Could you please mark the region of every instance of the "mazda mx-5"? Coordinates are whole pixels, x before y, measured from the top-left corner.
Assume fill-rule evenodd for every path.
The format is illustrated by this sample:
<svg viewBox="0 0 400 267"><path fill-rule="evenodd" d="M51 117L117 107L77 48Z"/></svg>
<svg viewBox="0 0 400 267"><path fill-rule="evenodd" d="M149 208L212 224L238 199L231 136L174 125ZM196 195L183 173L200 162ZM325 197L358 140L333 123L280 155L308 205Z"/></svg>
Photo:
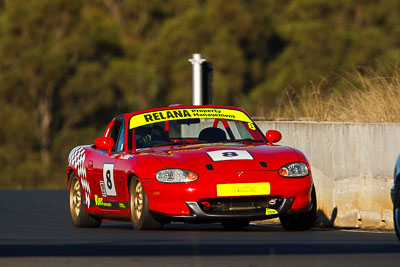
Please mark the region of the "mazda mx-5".
<svg viewBox="0 0 400 267"><path fill-rule="evenodd" d="M238 108L219 106L189 106L175 105L170 107L139 111L116 116L109 124L103 136L96 139L93 145L85 145L76 147L70 152L68 160L67 183L69 190L69 205L72 222L76 227L98 227L103 220L131 221L135 230L159 229L171 222L202 223L221 223L226 229L237 229L248 226L251 221L279 218L282 225L286 230L306 230L312 227L316 218L316 195L309 164L304 154L297 149L276 144L282 137L278 131L270 130L264 135L246 112Z"/></svg>

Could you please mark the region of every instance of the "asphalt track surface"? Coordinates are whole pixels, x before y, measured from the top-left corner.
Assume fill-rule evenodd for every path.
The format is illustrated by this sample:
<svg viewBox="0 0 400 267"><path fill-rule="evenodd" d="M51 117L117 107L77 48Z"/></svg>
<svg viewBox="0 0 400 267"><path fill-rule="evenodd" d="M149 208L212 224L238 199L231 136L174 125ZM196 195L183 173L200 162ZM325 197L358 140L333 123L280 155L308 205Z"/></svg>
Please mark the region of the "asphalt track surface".
<svg viewBox="0 0 400 267"><path fill-rule="evenodd" d="M0 190L0 266L121 266L330 266L400 266L400 243L396 238L394 232L381 232L314 228L305 232L286 232L279 225L267 224L253 224L241 231L226 231L218 224L208 224L192 225L179 223L167 225L160 231L133 231L130 223L106 222L98 229L73 228L68 215L67 191L26 191Z"/></svg>

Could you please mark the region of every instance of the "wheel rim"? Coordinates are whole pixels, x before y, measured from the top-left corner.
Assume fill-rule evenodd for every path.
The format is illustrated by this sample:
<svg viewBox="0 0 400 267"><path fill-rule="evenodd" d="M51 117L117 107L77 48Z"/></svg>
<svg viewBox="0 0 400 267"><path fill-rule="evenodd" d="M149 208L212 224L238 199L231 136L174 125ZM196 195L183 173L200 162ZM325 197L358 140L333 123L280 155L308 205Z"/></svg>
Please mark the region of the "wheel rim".
<svg viewBox="0 0 400 267"><path fill-rule="evenodd" d="M81 189L79 181L75 178L71 183L70 188L70 192L69 196L70 200L70 212L73 219L76 220L78 217L80 213L81 206L82 200L81 193Z"/></svg>
<svg viewBox="0 0 400 267"><path fill-rule="evenodd" d="M132 200L131 211L133 220L137 222L138 221L139 221L142 215L143 205L143 189L142 185L140 181L136 181L132 194Z"/></svg>

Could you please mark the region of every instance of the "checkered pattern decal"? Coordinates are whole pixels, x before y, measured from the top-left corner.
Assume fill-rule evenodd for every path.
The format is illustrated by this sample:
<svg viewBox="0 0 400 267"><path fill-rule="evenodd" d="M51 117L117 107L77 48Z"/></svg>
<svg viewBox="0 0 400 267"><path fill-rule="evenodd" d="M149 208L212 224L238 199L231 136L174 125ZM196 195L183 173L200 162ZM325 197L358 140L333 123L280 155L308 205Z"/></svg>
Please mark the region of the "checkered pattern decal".
<svg viewBox="0 0 400 267"><path fill-rule="evenodd" d="M88 209L90 205L90 197L91 193L89 184L87 180L86 179L86 168L84 167L85 157L85 148L81 146L78 146L73 149L70 153L68 159L69 165L76 169L78 177L80 180L86 205L87 205Z"/></svg>

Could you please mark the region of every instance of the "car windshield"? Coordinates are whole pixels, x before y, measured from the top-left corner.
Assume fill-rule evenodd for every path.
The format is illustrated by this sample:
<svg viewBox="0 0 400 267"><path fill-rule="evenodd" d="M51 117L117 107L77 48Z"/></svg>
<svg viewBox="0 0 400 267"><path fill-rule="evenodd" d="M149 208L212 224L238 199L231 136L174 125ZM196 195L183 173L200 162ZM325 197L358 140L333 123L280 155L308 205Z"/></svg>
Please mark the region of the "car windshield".
<svg viewBox="0 0 400 267"><path fill-rule="evenodd" d="M226 109L221 113L211 113L221 109L203 109L201 110L212 110L206 114L189 113L184 117L185 113L182 111L182 116L178 117L179 113L174 117L173 111L164 111L156 113L143 114L139 117L130 119L130 127L134 132L136 148L140 148L189 143L210 143L233 142L266 142L263 136L246 114L240 111ZM220 118L225 117L229 118L234 117L231 119ZM192 112L192 109L187 112ZM169 121L168 116L171 118Z"/></svg>

